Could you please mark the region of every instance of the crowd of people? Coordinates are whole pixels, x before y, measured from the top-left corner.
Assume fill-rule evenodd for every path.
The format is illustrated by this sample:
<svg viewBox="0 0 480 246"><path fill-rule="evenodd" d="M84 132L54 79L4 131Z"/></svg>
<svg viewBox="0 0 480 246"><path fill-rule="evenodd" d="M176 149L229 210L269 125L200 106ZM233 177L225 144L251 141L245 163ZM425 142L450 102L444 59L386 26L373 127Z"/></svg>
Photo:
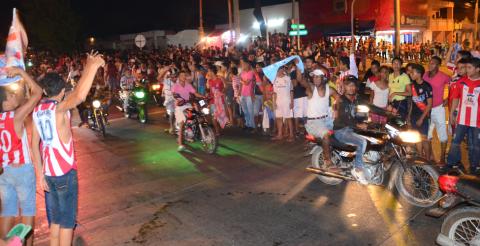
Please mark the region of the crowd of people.
<svg viewBox="0 0 480 246"><path fill-rule="evenodd" d="M192 95L209 100L211 120L216 136L222 135L225 127L238 127L252 135L261 134L270 136L272 141L293 142L307 134L323 139L325 168L333 168L328 151L331 134L342 142L357 146L357 152L353 174L361 183L368 183L369 174L364 172L362 156L367 143L354 132L355 128L365 129L368 125L356 121L354 111L358 105L368 103L399 116L422 135L422 142L417 145L417 153L430 161L435 159L432 150L432 139L435 131L441 144L441 153L437 160L444 169L460 166L461 154L460 147L466 136L468 145L470 173L480 175L480 125L480 60L470 48L468 43L447 46L438 44L404 44L399 57L392 57L390 43L384 42L376 43L374 38L359 39L352 42L345 39L334 40L328 39L305 44L301 50L296 50L285 35L271 37L268 45L265 39L258 39L242 47L229 45L222 48L170 46L161 51L130 51L105 53L103 58L95 54L75 54L55 56L47 52L30 52L26 60L28 74L18 69L9 69L10 76L21 76L30 90L28 101L17 92L1 89L0 94L2 114L0 120L8 134L12 136L12 148L2 149L4 173L0 176L2 235L10 228L20 205L24 222L32 225L35 213L35 168L42 187L46 192L47 211L54 245L71 242L73 229L75 225L78 183L70 128L71 109L77 108L82 118L82 125L86 124L82 104L89 95L101 93L111 101L121 91L130 90L140 83L162 83L165 109L169 119L168 133L183 132L184 112ZM35 128L32 138L32 158L25 149L30 145L25 138L23 123L32 110ZM371 113L371 121L381 124L386 122L385 116ZM273 75L264 73L266 66L281 63ZM184 150L183 134L178 134L178 151ZM439 70L446 65L452 69L452 77ZM22 193L20 202L14 199L16 193ZM69 87L75 88L70 94L66 93ZM64 191L65 181L71 189ZM449 135L453 136L448 150Z"/></svg>

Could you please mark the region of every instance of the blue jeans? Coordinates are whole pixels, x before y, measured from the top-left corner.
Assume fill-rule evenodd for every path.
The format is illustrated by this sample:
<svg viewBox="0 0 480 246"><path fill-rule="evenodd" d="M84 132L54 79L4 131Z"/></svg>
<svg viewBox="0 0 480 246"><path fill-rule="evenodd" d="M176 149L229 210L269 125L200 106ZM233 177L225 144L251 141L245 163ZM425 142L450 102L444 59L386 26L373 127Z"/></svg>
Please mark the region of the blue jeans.
<svg viewBox="0 0 480 246"><path fill-rule="evenodd" d="M449 167L459 163L461 160L461 151L460 149L461 143L465 137L465 135L467 136L469 157L470 165L471 170L475 170L475 168L479 167L480 155L480 128L466 126L464 125L457 125L455 132L448 155L447 162Z"/></svg>
<svg viewBox="0 0 480 246"><path fill-rule="evenodd" d="M367 145L367 141L363 138L353 132L353 129L349 127L346 127L339 130L335 130L334 136L339 142L343 142L343 143L352 145L357 147L356 150L355 164L355 168L363 168L364 165L363 160L363 155L365 152Z"/></svg>
<svg viewBox="0 0 480 246"><path fill-rule="evenodd" d="M47 214L52 224L58 224L62 228L74 229L76 223L78 200L78 182L77 171L72 169L64 175L60 176L45 176L46 181L50 190L51 191L45 193L46 206Z"/></svg>
<svg viewBox="0 0 480 246"><path fill-rule="evenodd" d="M254 109L252 99L250 96L241 96L240 98L241 108L243 112L245 121L246 127L253 128L255 128L254 117Z"/></svg>
<svg viewBox="0 0 480 246"><path fill-rule="evenodd" d="M253 113L254 111L254 116L258 116L262 109L263 97L262 95L256 95L255 98L254 102L254 106L253 109L254 107Z"/></svg>
<svg viewBox="0 0 480 246"><path fill-rule="evenodd" d="M35 216L36 212L36 182L35 171L33 165L29 163L23 165L18 167L6 166L3 173L0 176L0 189L1 211L0 215L3 217L18 216L19 210L21 210L21 216Z"/></svg>

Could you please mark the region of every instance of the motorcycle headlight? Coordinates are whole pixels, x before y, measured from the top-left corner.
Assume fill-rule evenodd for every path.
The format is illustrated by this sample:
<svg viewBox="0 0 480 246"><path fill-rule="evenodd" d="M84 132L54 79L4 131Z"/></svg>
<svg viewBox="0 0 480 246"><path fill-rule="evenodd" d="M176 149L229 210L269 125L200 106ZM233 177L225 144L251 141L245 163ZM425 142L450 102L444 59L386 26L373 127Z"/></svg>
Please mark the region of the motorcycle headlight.
<svg viewBox="0 0 480 246"><path fill-rule="evenodd" d="M92 106L95 108L100 108L101 104L102 103L98 100L94 100L92 103Z"/></svg>
<svg viewBox="0 0 480 246"><path fill-rule="evenodd" d="M414 131L411 130L407 131L403 131L399 133L399 136L402 141L406 143L417 143L421 142L421 136L419 132L418 131Z"/></svg>
<svg viewBox="0 0 480 246"><path fill-rule="evenodd" d="M203 114L208 115L210 112L209 108L202 108L202 112Z"/></svg>
<svg viewBox="0 0 480 246"><path fill-rule="evenodd" d="M155 84L153 85L152 86L152 90L160 90L160 86L161 87L159 84Z"/></svg>
<svg viewBox="0 0 480 246"><path fill-rule="evenodd" d="M368 106L364 105L359 105L356 107L357 113L369 113L370 110Z"/></svg>
<svg viewBox="0 0 480 246"><path fill-rule="evenodd" d="M135 93L135 97L139 99L143 99L145 97L145 93L142 91L136 91Z"/></svg>

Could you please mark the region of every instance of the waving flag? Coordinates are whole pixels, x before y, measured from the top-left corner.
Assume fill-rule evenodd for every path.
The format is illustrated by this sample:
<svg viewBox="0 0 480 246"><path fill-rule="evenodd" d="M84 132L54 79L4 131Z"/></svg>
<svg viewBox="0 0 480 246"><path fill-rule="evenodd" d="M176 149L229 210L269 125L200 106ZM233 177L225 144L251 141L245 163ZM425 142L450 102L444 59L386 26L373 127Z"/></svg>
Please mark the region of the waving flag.
<svg viewBox="0 0 480 246"><path fill-rule="evenodd" d="M15 82L20 79L19 75L13 78L8 78L6 72L5 67L19 67L25 70L24 55L24 51L28 45L28 41L26 33L24 28L18 17L16 9L14 7L13 12L12 26L11 25L7 39L6 48L4 56L0 58L0 86L6 85Z"/></svg>
<svg viewBox="0 0 480 246"><path fill-rule="evenodd" d="M266 77L272 82L274 81L277 75L278 69L282 66L286 64L295 59L299 59L299 64L298 62L297 66L303 74L304 70L304 66L303 63L298 55L293 55L295 56L291 56L285 59L268 66L262 69Z"/></svg>

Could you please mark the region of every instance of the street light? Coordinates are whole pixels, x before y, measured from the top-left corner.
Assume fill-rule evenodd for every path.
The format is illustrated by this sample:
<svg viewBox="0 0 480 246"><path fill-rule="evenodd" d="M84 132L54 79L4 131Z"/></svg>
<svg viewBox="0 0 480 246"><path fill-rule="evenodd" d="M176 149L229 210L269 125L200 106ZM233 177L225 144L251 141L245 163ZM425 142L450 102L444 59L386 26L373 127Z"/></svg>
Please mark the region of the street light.
<svg viewBox="0 0 480 246"><path fill-rule="evenodd" d="M94 37L90 37L89 39L90 45L94 45L95 41L95 38Z"/></svg>

